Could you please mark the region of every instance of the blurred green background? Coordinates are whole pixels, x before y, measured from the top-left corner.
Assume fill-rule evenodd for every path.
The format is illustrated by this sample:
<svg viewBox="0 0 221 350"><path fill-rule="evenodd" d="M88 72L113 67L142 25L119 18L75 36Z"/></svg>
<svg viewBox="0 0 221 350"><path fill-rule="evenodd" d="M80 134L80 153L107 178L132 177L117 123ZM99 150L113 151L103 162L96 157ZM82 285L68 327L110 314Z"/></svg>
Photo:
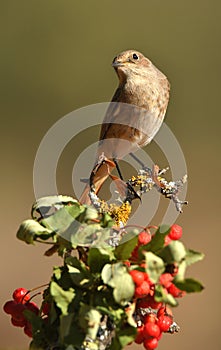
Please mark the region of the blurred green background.
<svg viewBox="0 0 221 350"><path fill-rule="evenodd" d="M171 98L166 121L179 141L185 155L189 174L188 195L189 204L177 221L184 229L184 241L187 246L205 253L206 257L203 262L191 268L190 274L203 281L206 287L205 291L199 295L190 295L180 301L180 305L174 312L182 331L175 336L165 335L160 342L159 349L200 350L210 349L217 350L221 348L220 332L220 252L221 236L219 231L220 223L220 114L219 110L221 71L221 48L220 44L221 26L221 2L217 0L200 0L180 2L176 0L98 1L50 0L7 0L0 3L0 22L1 52L0 58L1 138L1 266L1 305L10 298L11 291L20 286L30 288L47 282L51 273L52 265L60 263L59 259L43 257L44 247L27 246L14 237L20 222L30 216L30 208L34 200L32 180L33 163L39 143L49 128L64 115L80 107L95 103L109 101L117 84L117 79L110 64L116 54L128 48L134 48L144 53L168 76L172 86ZM67 147L58 168L59 186L60 193L72 194L71 173L76 153L88 143L88 136L79 136L75 147ZM0 313L0 349L26 350L29 341L20 328L11 327L9 316ZM96 140L97 131L92 129L89 137ZM153 152L154 143L146 149ZM131 346L127 349L138 349L138 346Z"/></svg>

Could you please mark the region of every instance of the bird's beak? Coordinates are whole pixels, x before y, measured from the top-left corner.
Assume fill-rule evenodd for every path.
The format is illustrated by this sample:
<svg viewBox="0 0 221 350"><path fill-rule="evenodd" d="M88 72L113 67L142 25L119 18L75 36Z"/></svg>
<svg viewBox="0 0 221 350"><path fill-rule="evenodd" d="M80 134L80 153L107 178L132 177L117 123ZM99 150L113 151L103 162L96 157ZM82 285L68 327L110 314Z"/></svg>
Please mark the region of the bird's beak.
<svg viewBox="0 0 221 350"><path fill-rule="evenodd" d="M116 68L119 67L123 66L123 62L115 61L112 62L112 67Z"/></svg>
<svg viewBox="0 0 221 350"><path fill-rule="evenodd" d="M124 65L131 62L129 58L128 58L125 60L121 60L116 57L115 57L112 63L112 67L116 68L119 67L126 66Z"/></svg>

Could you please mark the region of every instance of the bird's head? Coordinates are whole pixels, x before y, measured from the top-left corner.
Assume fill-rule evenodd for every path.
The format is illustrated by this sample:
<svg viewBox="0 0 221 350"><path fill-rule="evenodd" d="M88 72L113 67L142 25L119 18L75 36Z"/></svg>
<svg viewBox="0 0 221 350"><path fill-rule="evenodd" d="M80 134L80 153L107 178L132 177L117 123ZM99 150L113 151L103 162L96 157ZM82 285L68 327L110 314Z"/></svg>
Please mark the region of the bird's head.
<svg viewBox="0 0 221 350"><path fill-rule="evenodd" d="M142 70L146 71L147 69L151 68L152 64L150 60L147 58L141 53L137 51L133 50L127 50L117 55L114 59L112 63L112 65L114 68L120 80L121 81L127 79L128 76L136 74L141 74Z"/></svg>

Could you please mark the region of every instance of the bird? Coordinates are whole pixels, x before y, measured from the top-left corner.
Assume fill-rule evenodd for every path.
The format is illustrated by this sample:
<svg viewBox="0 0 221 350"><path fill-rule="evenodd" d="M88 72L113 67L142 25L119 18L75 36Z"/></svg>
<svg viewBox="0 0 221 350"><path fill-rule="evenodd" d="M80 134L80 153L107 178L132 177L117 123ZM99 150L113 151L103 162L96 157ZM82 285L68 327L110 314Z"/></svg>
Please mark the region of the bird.
<svg viewBox="0 0 221 350"><path fill-rule="evenodd" d="M149 144L159 130L161 126L165 116L169 100L170 90L170 84L167 78L152 62L152 61L136 50L127 50L118 54L113 60L112 65L119 79L119 84L110 103L101 126L98 149L96 157L95 166L99 163L98 159L102 154L105 159L97 168L93 175L93 182L94 192L97 194L105 181L110 175L113 169L118 165L117 160L123 158L126 154L135 152L139 148L141 148ZM78 201L82 204L90 204L91 202L89 195L90 186L88 183Z"/></svg>

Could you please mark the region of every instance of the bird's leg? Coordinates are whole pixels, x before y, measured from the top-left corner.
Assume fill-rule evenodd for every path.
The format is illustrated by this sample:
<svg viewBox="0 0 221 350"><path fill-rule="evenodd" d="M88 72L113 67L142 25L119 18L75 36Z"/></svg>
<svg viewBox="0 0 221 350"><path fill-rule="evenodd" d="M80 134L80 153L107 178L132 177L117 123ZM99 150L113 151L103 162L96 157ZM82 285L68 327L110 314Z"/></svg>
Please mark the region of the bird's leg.
<svg viewBox="0 0 221 350"><path fill-rule="evenodd" d="M142 166L142 168L145 168L145 164L136 156L131 152L129 154L136 162Z"/></svg>
<svg viewBox="0 0 221 350"><path fill-rule="evenodd" d="M115 164L118 174L121 180L123 180L123 177L119 166L118 162L116 158L113 159L113 160Z"/></svg>
<svg viewBox="0 0 221 350"><path fill-rule="evenodd" d="M127 198L130 202L131 201L136 198L140 199L141 201L141 197L138 194L134 189L130 183L129 185L128 181L126 184L129 191L128 195L127 193ZM113 160L116 166L117 171L121 180L124 181L123 178L119 165L116 159L114 158Z"/></svg>

